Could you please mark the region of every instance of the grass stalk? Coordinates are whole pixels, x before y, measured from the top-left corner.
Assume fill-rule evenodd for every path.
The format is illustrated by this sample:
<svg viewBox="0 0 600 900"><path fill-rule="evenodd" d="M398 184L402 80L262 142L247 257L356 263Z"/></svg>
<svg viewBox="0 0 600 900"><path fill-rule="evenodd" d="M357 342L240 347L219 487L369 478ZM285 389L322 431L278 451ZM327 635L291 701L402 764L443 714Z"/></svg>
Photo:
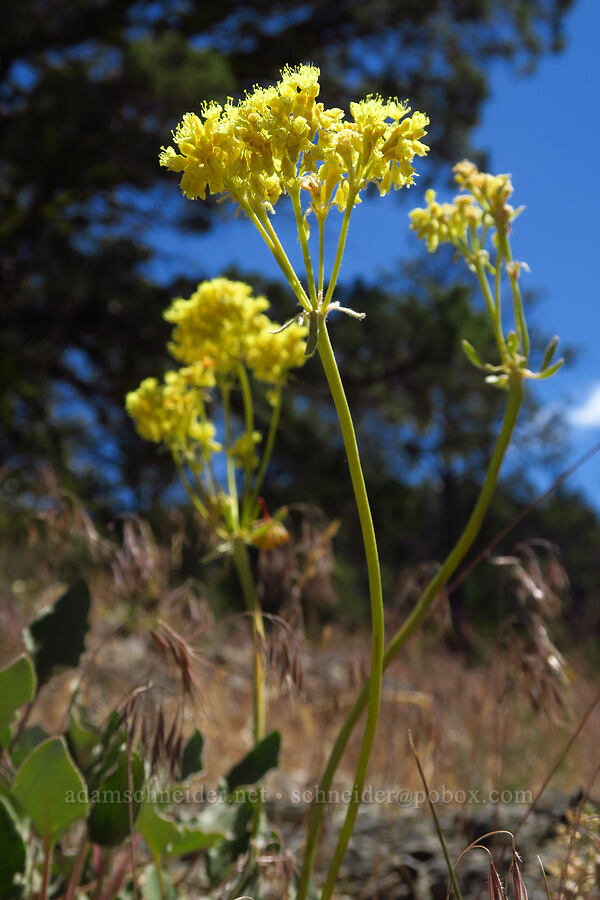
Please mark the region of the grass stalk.
<svg viewBox="0 0 600 900"><path fill-rule="evenodd" d="M421 764L420 759L414 744L411 732L409 730L409 742L426 795L428 804L430 808L436 831L441 846L453 889L457 900L463 900L455 870L451 860L448 848L434 804L431 799L430 790Z"/></svg>

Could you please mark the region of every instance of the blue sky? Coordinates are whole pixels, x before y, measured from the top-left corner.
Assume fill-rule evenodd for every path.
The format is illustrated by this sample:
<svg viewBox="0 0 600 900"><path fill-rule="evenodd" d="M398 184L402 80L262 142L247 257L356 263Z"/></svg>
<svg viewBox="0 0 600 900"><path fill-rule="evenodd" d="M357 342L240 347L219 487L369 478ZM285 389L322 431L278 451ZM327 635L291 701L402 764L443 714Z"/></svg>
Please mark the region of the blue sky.
<svg viewBox="0 0 600 900"><path fill-rule="evenodd" d="M600 171L600 71L598 63L598 40L600 36L600 0L579 0L566 20L567 50L558 56L543 58L535 75L520 79L499 65L492 73L492 96L485 109L483 120L475 135L476 143L489 152L492 170L512 173L516 202L527 207L515 225L515 255L526 260L532 269L526 283L543 292L533 318L548 332L558 333L564 343L579 348L576 360L552 379L538 386L538 396L549 408L561 400L569 403L567 418L574 458L600 439L600 308L596 265L600 256ZM568 482L581 488L600 510L600 453Z"/></svg>
<svg viewBox="0 0 600 900"><path fill-rule="evenodd" d="M539 291L541 296L530 318L534 329L536 324L547 334L558 333L565 344L578 348L577 359L551 380L534 386L544 409L564 408L573 460L600 439L600 355L595 348L600 339L600 316L595 265L600 256L600 120L600 71L598 64L600 29L600 0L579 0L566 20L567 47L560 55L543 57L535 74L521 78L505 64L497 63L490 72L491 94L474 137L474 145L489 152L490 171L512 173L515 205L525 204L526 210L516 222L512 248L516 258L527 261L531 269L523 285ZM376 198L364 202L354 213L340 280L393 271L416 250L417 241L407 228L407 209L423 203L423 187L411 188L410 206ZM239 264L278 277L279 271L253 227L242 218L228 219L205 236L179 235L176 244L165 245L162 231L162 262L198 277L214 277L230 264ZM600 511L600 453L567 482L580 488ZM298 272L302 266L292 222L278 210L275 225ZM537 476L541 488L547 487L555 473L543 472ZM452 194L440 183L439 196Z"/></svg>

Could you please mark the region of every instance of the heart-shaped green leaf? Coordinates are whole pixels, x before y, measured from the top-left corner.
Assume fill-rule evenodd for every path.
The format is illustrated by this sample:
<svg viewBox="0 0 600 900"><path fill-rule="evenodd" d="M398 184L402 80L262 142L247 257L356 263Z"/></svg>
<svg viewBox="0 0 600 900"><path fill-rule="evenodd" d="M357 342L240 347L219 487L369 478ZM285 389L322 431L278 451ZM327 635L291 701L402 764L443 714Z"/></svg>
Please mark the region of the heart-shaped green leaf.
<svg viewBox="0 0 600 900"><path fill-rule="evenodd" d="M98 729L89 721L86 711L79 704L74 704L69 715L69 725L65 736L69 749L80 768L85 773L94 758L94 750L100 745L101 735Z"/></svg>
<svg viewBox="0 0 600 900"><path fill-rule="evenodd" d="M19 809L30 818L41 837L53 845L74 822L85 817L88 811L87 794L82 777L69 756L64 740L60 738L50 738L39 745L29 754L16 773L12 791L12 796Z"/></svg>
<svg viewBox="0 0 600 900"><path fill-rule="evenodd" d="M25 728L19 737L11 752L11 759L14 766L18 768L35 748L48 739L50 736L40 725L32 725Z"/></svg>
<svg viewBox="0 0 600 900"><path fill-rule="evenodd" d="M137 821L137 827L155 858L164 856L169 857L181 856L190 853L202 851L226 840L226 835L221 832L208 832L192 825L172 821L159 814L151 803L147 803L143 806Z"/></svg>

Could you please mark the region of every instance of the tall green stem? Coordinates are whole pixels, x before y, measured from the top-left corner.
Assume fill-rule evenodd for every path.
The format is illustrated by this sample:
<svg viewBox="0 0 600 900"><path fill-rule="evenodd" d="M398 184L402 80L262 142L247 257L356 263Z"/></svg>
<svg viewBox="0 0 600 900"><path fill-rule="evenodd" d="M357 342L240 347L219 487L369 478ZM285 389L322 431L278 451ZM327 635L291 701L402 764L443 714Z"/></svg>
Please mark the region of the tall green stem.
<svg viewBox="0 0 600 900"><path fill-rule="evenodd" d="M352 795L328 872L322 894L322 900L329 900L333 891L341 863L351 836L360 805L370 757L375 737L380 708L384 642L384 617L380 569L374 528L352 419L326 326L325 317L322 315L319 330L318 349L336 409L343 437L361 528L367 564L372 622L371 672L368 691L368 712L356 770ZM299 892L298 897L306 895Z"/></svg>
<svg viewBox="0 0 600 900"><path fill-rule="evenodd" d="M325 217L319 214L318 219L319 241L319 255L318 278L318 296L322 296L324 281L324 233Z"/></svg>
<svg viewBox="0 0 600 900"><path fill-rule="evenodd" d="M271 251L295 293L302 307L307 310L311 309L311 304L303 287L287 256L287 255L271 222L266 211L262 210L259 214L259 219L268 235L272 243Z"/></svg>
<svg viewBox="0 0 600 900"><path fill-rule="evenodd" d="M239 539L235 539L233 546L233 559L241 586L246 607L250 615L252 632L253 654L253 733L255 744L265 736L266 716L265 678L262 656L262 648L265 637L263 618L250 566L250 562L246 545Z"/></svg>
<svg viewBox="0 0 600 900"><path fill-rule="evenodd" d="M290 190L290 195L295 215L297 230L303 255L311 303L314 309L317 310L317 296L313 269L307 237L305 224L301 206L300 193L300 183Z"/></svg>
<svg viewBox="0 0 600 900"><path fill-rule="evenodd" d="M423 620L436 597L448 581L472 545L478 534L494 493L502 463L511 440L522 403L523 393L523 378L517 372L511 379L504 417L480 494L466 526L455 546L421 596L411 613L393 637L385 651L383 659L383 669L386 669ZM309 818L305 848L297 895L298 900L305 900L312 873L328 793L351 734L369 700L370 683L366 682L342 726L332 749L316 795L313 801Z"/></svg>
<svg viewBox="0 0 600 900"><path fill-rule="evenodd" d="M265 211L259 216L250 205L239 200L240 205L257 229L292 288L300 304L304 309L309 310L311 305L306 294L276 234Z"/></svg>
<svg viewBox="0 0 600 900"><path fill-rule="evenodd" d="M253 440L254 428L254 412L251 389L249 379L245 367L240 363L238 367L238 376L242 393L244 410L245 428L246 435L249 442L247 449L247 454L244 463L244 472L243 511L245 511L247 498L250 488L250 483L253 464L252 461L254 454ZM245 517L242 512L242 519Z"/></svg>
<svg viewBox="0 0 600 900"><path fill-rule="evenodd" d="M280 417L282 402L282 390L280 385L276 393L274 405L262 459L248 501L248 509L256 499L261 488L262 484L272 453Z"/></svg>
<svg viewBox="0 0 600 900"><path fill-rule="evenodd" d="M351 192L348 197L348 201L346 206L338 240L335 259L326 294L323 303L323 311L326 311L333 294L336 285L345 247L350 218L354 204L356 194Z"/></svg>
<svg viewBox="0 0 600 900"><path fill-rule="evenodd" d="M511 273L509 276L513 298L513 305L516 329L521 343L521 349L524 356L527 360L530 350L530 341L524 313L523 303L518 282L518 275ZM513 262L509 238L507 232L499 232L499 235L502 249L507 262L509 263Z"/></svg>
<svg viewBox="0 0 600 900"><path fill-rule="evenodd" d="M475 267L477 277L483 294L485 299L489 315L493 325L495 338L500 352L500 356L503 363L507 356L507 352L500 319L500 302L497 307L491 292L487 277L482 263L478 261Z"/></svg>
<svg viewBox="0 0 600 900"><path fill-rule="evenodd" d="M193 505L204 519L209 519L209 514L205 506L202 502L200 498L194 490L185 473L185 468L179 455L175 451L173 454L173 459L181 482L186 492L186 493Z"/></svg>
<svg viewBox="0 0 600 900"><path fill-rule="evenodd" d="M233 518L232 525L236 530L239 526L239 503L235 473L235 466L232 454L231 439L231 419L230 396L231 387L228 383L220 385L224 420L226 464L227 474L227 481L229 496L232 502L232 512Z"/></svg>

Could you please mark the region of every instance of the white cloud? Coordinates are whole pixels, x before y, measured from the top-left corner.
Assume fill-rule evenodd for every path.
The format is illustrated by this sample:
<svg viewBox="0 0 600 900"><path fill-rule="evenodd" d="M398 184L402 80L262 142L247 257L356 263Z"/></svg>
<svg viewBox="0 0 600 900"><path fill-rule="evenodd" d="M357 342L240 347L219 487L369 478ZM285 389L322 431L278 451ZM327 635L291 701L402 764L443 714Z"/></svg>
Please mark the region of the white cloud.
<svg viewBox="0 0 600 900"><path fill-rule="evenodd" d="M569 416L569 420L573 425L586 428L600 427L600 383L596 383L590 392L586 400L572 411Z"/></svg>

